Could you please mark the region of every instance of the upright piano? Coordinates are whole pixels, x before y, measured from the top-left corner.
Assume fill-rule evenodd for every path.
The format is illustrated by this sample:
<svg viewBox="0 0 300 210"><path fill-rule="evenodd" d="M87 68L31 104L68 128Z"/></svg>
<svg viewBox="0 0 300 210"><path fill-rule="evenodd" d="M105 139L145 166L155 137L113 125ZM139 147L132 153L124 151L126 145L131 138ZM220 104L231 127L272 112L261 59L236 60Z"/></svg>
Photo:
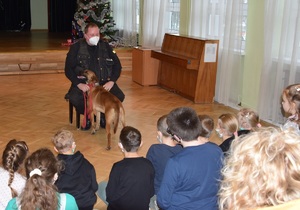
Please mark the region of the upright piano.
<svg viewBox="0 0 300 210"><path fill-rule="evenodd" d="M151 50L151 57L160 60L160 63L158 73L158 85L162 87L185 97L191 100L195 103L212 103L214 99L216 78L218 49L219 40L205 39L197 37L169 34L165 33L163 43L160 50Z"/></svg>

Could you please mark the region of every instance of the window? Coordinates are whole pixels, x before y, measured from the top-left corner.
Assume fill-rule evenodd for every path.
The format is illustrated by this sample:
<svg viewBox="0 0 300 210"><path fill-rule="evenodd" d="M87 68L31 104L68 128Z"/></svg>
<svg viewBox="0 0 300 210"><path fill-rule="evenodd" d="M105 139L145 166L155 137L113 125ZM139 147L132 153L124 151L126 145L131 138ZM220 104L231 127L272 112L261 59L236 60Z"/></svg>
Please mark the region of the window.
<svg viewBox="0 0 300 210"><path fill-rule="evenodd" d="M241 48L243 52L245 49L246 37L247 23L248 7L248 0L244 0L242 4L242 26L241 33L242 31L241 38L242 45Z"/></svg>
<svg viewBox="0 0 300 210"><path fill-rule="evenodd" d="M209 18L207 26L207 35L210 37L219 37L224 35L225 19L228 14L226 14L227 1L221 0L210 0L210 2L208 5L208 10L207 14ZM241 17L236 20L236 32L238 33L235 40L235 49L238 51L244 52L245 48L246 38L247 23L248 7L248 0L241 0L240 3L239 8L237 8L239 13L237 14Z"/></svg>
<svg viewBox="0 0 300 210"><path fill-rule="evenodd" d="M180 17L180 0L169 0L168 2L167 11L168 29L168 33L179 33Z"/></svg>
<svg viewBox="0 0 300 210"><path fill-rule="evenodd" d="M136 0L136 32L138 33L139 32L140 22L140 0Z"/></svg>

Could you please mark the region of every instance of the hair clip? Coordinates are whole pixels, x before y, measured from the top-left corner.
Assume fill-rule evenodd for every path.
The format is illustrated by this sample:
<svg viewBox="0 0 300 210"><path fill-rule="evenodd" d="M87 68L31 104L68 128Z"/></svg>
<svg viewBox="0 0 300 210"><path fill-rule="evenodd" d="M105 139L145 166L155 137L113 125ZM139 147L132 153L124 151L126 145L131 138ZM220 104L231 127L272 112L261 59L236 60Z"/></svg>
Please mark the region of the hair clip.
<svg viewBox="0 0 300 210"><path fill-rule="evenodd" d="M40 169L36 168L30 172L29 176L31 177L36 174L40 176L42 175L42 173Z"/></svg>
<svg viewBox="0 0 300 210"><path fill-rule="evenodd" d="M171 135L173 140L178 141L176 142L181 143L182 139L183 138L181 138L177 135L171 132L171 131L168 127L167 130L166 130L168 134L170 134Z"/></svg>
<svg viewBox="0 0 300 210"><path fill-rule="evenodd" d="M296 88L296 91L299 92L300 91L300 87Z"/></svg>

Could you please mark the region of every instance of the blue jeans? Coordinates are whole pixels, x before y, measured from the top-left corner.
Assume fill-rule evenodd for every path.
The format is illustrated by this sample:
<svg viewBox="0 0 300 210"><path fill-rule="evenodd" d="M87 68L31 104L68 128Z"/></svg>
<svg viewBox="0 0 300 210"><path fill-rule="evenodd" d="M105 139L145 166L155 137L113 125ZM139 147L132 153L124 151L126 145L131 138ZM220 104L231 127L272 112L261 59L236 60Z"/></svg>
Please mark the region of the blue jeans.
<svg viewBox="0 0 300 210"><path fill-rule="evenodd" d="M108 205L108 202L106 200L106 187L108 182L107 181L103 181L99 183L98 186L97 194L100 199L107 205Z"/></svg>

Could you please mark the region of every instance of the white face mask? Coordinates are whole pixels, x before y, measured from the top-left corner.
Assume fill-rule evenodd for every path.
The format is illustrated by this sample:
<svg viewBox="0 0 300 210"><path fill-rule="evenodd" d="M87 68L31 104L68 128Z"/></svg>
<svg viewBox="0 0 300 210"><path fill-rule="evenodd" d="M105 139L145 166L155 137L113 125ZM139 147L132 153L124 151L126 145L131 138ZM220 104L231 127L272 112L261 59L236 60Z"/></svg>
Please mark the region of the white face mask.
<svg viewBox="0 0 300 210"><path fill-rule="evenodd" d="M98 37L100 36L94 36L89 39L89 43L94 46L96 46L98 43L100 38Z"/></svg>
<svg viewBox="0 0 300 210"><path fill-rule="evenodd" d="M157 134L157 139L159 143L162 143L162 140L160 136L158 135Z"/></svg>
<svg viewBox="0 0 300 210"><path fill-rule="evenodd" d="M215 129L216 132L220 139L221 138L223 137L223 133L221 133L221 130L217 128L218 129Z"/></svg>

